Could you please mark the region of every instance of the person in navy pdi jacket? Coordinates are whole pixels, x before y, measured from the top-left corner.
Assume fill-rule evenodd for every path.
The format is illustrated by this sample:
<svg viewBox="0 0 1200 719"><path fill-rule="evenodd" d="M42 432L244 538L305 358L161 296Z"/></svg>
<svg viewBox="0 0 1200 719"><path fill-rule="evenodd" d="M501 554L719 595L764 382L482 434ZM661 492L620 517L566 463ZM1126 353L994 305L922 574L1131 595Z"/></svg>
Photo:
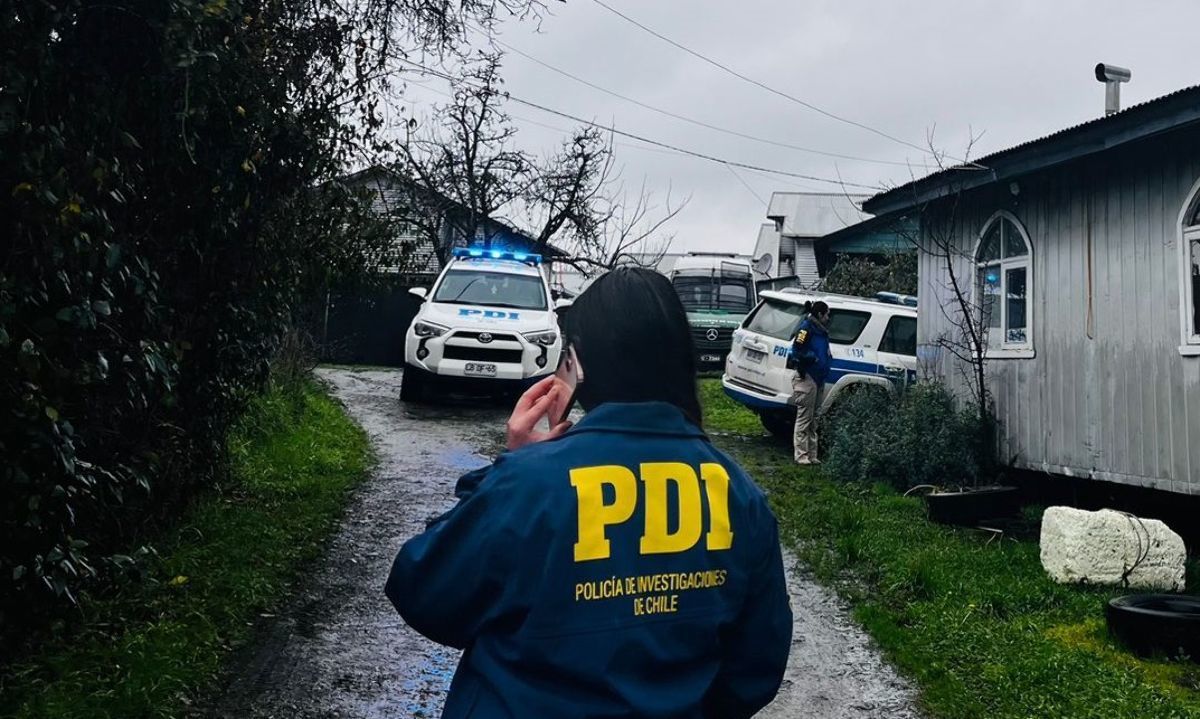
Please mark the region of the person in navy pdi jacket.
<svg viewBox="0 0 1200 719"><path fill-rule="evenodd" d="M818 453L818 438L816 426L816 411L824 385L830 373L832 361L828 333L828 326L831 314L828 306L824 301L805 302L804 309L807 315L800 325L789 352L787 366L796 371L792 381L793 391L792 400L797 409L794 431L794 460L801 465L819 464Z"/></svg>
<svg viewBox="0 0 1200 719"><path fill-rule="evenodd" d="M534 428L543 417L560 418L570 398L554 377L536 384L519 400L508 425L508 449L492 465L463 476L456 487L459 503L400 549L385 591L408 625L436 642L464 650L442 714L449 719L651 717L733 719L752 716L778 692L791 643L792 621L775 519L762 493L736 463L710 443L702 429L691 340L685 312L667 279L649 270L622 267L599 278L576 300L568 317L567 340L576 349L583 378L576 396L587 414L575 427L563 422L545 433Z"/></svg>

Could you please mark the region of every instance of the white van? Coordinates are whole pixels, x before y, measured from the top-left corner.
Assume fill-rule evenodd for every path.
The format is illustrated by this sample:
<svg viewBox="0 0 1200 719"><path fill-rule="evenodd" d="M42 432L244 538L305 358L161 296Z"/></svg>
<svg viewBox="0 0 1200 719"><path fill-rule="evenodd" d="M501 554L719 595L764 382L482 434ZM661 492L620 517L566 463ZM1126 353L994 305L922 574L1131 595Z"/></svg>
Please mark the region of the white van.
<svg viewBox="0 0 1200 719"><path fill-rule="evenodd" d="M428 398L432 384L473 381L497 389L517 389L556 370L562 346L552 295L541 270L541 256L520 252L458 248L430 291L417 287L409 291L424 301L406 333L405 344L405 365L400 398L411 402Z"/></svg>
<svg viewBox="0 0 1200 719"><path fill-rule="evenodd" d="M850 387L875 386L891 390L896 383L915 380L917 368L916 349L917 315L915 298L882 292L873 299L819 293L790 288L780 291L762 291L761 300L734 334L722 381L723 388L730 397L758 413L765 427L776 436L790 437L796 409L790 403L794 371L786 368L786 356L803 318L805 301L825 301L830 307L829 338L833 365L817 411L824 412Z"/></svg>

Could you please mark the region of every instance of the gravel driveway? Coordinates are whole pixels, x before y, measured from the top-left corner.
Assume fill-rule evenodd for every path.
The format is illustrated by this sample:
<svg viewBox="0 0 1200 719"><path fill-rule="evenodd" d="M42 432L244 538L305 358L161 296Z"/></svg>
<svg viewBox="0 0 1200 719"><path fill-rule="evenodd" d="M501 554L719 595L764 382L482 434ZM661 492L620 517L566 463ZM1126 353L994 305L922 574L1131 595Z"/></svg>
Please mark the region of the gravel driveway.
<svg viewBox="0 0 1200 719"><path fill-rule="evenodd" d="M406 406L398 401L399 371L324 368L317 371L371 437L381 460L373 475L358 491L323 560L307 574L279 616L262 620L254 644L236 655L226 686L215 703L203 712L211 717L294 718L341 717L438 717L459 653L431 643L405 626L381 592L395 552L405 539L423 529L425 520L453 505L453 485L458 476L489 461L480 452L494 446L507 413L502 408L467 404L443 408ZM758 716L774 718L917 717L911 688L887 665L831 592L815 584L800 571L788 568L795 622L793 650L781 695Z"/></svg>

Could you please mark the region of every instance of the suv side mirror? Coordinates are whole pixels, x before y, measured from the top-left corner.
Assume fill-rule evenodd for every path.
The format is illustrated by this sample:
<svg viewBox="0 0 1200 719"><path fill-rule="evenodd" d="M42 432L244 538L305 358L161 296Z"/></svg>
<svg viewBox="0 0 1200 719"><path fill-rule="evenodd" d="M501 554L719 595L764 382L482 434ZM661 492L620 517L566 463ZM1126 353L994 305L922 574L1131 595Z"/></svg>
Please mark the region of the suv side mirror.
<svg viewBox="0 0 1200 719"><path fill-rule="evenodd" d="M413 295L420 298L423 302L427 298L428 290L422 287L413 287L408 290L409 294Z"/></svg>
<svg viewBox="0 0 1200 719"><path fill-rule="evenodd" d="M568 308L573 304L573 300L569 299L557 299L554 303L553 307L555 311L560 311L564 309Z"/></svg>

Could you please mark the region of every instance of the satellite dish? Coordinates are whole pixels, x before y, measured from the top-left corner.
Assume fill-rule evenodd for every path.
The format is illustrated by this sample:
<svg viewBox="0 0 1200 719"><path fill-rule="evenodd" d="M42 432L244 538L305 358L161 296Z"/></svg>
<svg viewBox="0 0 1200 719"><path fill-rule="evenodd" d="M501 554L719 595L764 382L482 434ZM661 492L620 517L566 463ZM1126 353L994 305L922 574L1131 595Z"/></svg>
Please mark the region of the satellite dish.
<svg viewBox="0 0 1200 719"><path fill-rule="evenodd" d="M753 266L755 271L763 275L769 275L773 265L773 256L769 253L764 253L763 255L754 260Z"/></svg>

